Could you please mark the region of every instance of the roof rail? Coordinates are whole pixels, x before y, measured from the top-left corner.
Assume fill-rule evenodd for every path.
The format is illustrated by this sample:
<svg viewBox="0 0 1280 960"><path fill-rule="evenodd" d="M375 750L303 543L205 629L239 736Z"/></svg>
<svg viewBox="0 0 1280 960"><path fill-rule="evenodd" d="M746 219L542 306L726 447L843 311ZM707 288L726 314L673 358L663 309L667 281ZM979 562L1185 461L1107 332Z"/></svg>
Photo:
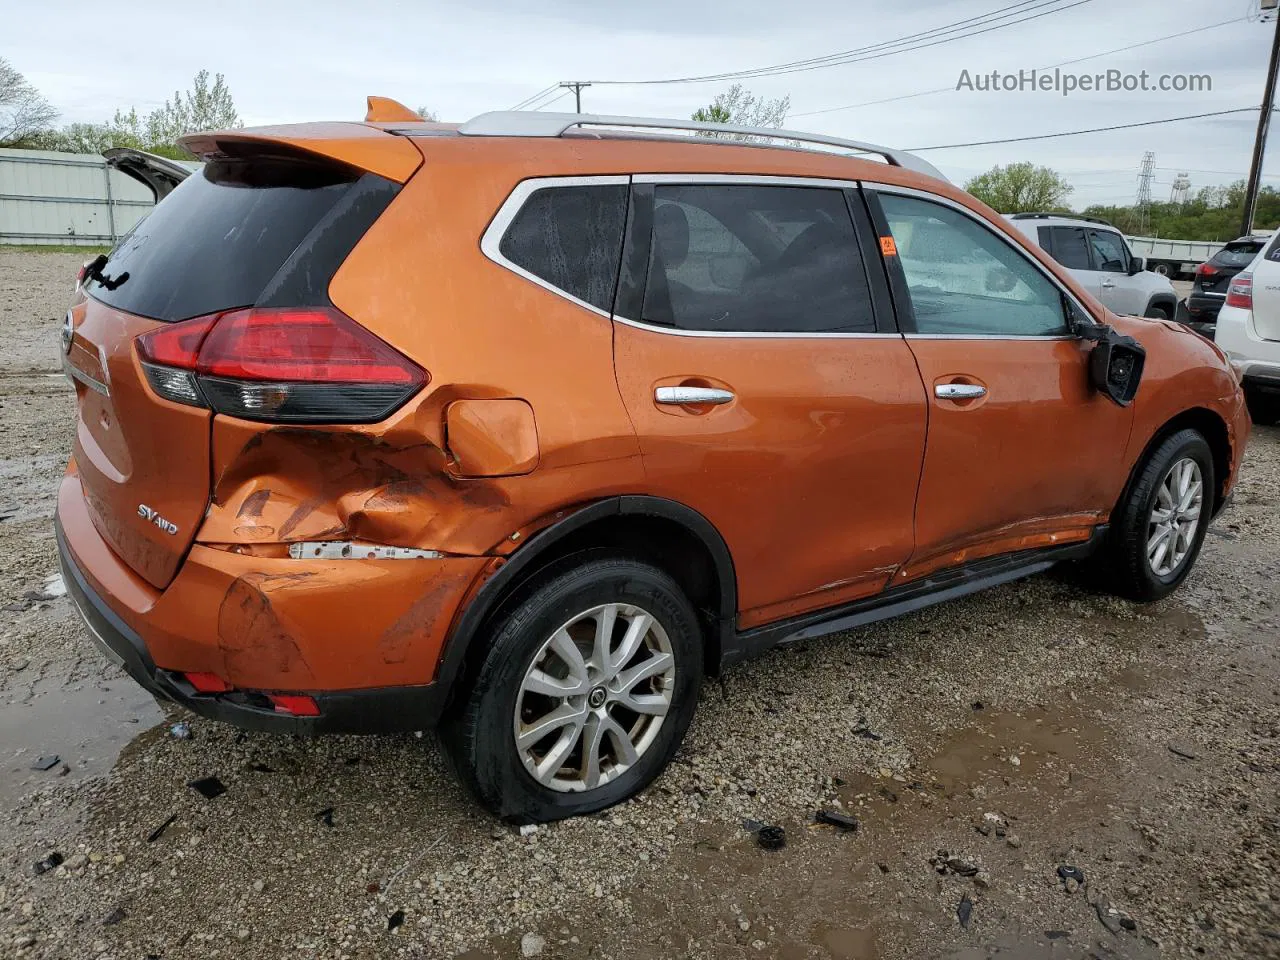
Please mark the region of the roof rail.
<svg viewBox="0 0 1280 960"><path fill-rule="evenodd" d="M523 111L496 111L482 114L461 125L457 132L466 136L518 137L559 137L575 127L598 126L718 133L724 133L841 147L859 153L869 153L881 156L890 164L945 181L945 177L930 163L908 152L873 144L828 136L774 128L762 128L707 122L621 116Z"/></svg>
<svg viewBox="0 0 1280 960"><path fill-rule="evenodd" d="M1079 220L1114 227L1110 221L1098 217L1068 212L1055 213L1051 212L1026 212L1009 215L1009 219L1015 220L1034 219L1056 219Z"/></svg>

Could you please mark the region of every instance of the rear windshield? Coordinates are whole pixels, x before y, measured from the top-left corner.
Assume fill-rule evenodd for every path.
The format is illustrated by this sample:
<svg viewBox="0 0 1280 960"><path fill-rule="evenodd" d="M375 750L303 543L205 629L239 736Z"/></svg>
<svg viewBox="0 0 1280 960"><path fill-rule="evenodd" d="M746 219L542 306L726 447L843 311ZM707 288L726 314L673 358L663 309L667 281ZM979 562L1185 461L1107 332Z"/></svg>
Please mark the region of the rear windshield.
<svg viewBox="0 0 1280 960"><path fill-rule="evenodd" d="M321 218L334 208L354 183L354 176L341 169L290 160L212 161L184 181L116 245L97 274L86 282L86 291L96 299L125 312L158 320L175 321L254 304L275 274Z"/></svg>
<svg viewBox="0 0 1280 960"><path fill-rule="evenodd" d="M1217 253L1210 262L1216 265L1231 267L1244 267L1250 263L1264 244L1260 242L1241 242L1229 244Z"/></svg>

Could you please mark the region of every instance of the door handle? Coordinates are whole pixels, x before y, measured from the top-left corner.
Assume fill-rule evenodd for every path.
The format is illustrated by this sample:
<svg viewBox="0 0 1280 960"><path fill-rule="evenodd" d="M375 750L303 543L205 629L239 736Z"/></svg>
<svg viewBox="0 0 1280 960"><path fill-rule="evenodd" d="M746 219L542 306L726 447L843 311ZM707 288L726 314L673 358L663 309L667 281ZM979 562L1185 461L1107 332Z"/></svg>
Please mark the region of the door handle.
<svg viewBox="0 0 1280 960"><path fill-rule="evenodd" d="M1101 287L1108 289L1114 288L1116 285L1115 280L1105 279L1101 282Z"/></svg>
<svg viewBox="0 0 1280 960"><path fill-rule="evenodd" d="M935 385L935 396L941 399L953 400L974 399L985 396L987 392L986 387L979 384L955 383L948 383Z"/></svg>
<svg viewBox="0 0 1280 960"><path fill-rule="evenodd" d="M654 397L657 404L686 406L709 405L721 405L735 400L735 394L730 391L722 389L687 386L662 386L655 388Z"/></svg>

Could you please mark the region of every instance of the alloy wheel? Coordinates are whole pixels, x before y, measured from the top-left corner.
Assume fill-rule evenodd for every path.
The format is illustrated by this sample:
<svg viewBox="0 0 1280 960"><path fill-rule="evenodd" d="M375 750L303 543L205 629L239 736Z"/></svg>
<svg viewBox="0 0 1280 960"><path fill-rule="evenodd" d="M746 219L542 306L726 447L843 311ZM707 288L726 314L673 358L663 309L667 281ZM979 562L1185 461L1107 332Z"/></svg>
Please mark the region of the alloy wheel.
<svg viewBox="0 0 1280 960"><path fill-rule="evenodd" d="M517 751L526 770L543 786L562 792L590 791L616 779L634 766L654 742L670 708L675 684L676 664L668 634L650 613L632 604L612 603L591 608L570 619L545 641L526 670L515 705L513 730Z"/></svg>
<svg viewBox="0 0 1280 960"><path fill-rule="evenodd" d="M1180 568L1192 550L1201 521L1204 498L1203 477L1198 463L1193 458L1182 458L1172 465L1157 489L1148 524L1147 557L1152 572L1159 577L1170 577Z"/></svg>

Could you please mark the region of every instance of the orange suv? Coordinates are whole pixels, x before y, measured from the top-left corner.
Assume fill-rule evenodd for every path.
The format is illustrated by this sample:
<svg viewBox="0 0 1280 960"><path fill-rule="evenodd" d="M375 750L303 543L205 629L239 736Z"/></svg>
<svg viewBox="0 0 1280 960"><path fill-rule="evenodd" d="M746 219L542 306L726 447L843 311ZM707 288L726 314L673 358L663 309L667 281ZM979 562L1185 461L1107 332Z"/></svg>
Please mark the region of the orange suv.
<svg viewBox="0 0 1280 960"><path fill-rule="evenodd" d="M62 337L79 409L74 453L58 495L57 537L67 585L95 641L150 691L200 714L264 732L379 732L439 728L461 775L486 807L512 821L547 820L600 809L641 791L670 760L689 724L703 677L782 642L848 629L1075 560L1093 564L1108 589L1140 601L1165 596L1185 578L1236 479L1249 428L1241 390L1220 350L1178 323L1111 315L1062 268L994 213L909 153L813 135L629 118L524 113L486 114L462 125L428 124L394 102L371 98L367 121L240 129L185 138L203 161L111 253L86 265Z"/></svg>

